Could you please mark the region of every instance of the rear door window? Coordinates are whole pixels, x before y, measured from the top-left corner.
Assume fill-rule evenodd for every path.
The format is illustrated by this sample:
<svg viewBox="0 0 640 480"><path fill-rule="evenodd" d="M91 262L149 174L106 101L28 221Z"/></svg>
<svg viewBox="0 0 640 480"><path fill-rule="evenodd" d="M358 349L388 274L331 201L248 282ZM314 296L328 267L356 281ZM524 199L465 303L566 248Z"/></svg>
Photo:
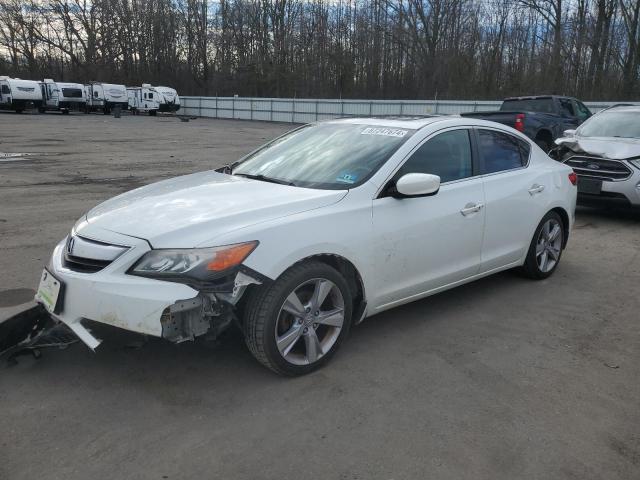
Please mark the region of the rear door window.
<svg viewBox="0 0 640 480"><path fill-rule="evenodd" d="M530 145L526 142L512 135L494 130L478 129L478 148L481 161L481 174L488 174L511 170L523 167L527 165L530 151Z"/></svg>

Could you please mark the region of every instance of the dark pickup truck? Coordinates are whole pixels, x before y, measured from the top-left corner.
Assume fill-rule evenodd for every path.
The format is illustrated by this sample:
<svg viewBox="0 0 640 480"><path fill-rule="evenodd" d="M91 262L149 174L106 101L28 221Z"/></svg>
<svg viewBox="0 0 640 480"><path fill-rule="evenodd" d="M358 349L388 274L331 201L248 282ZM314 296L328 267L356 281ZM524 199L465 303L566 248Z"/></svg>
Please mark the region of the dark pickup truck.
<svg viewBox="0 0 640 480"><path fill-rule="evenodd" d="M546 152L553 148L555 139L562 136L564 130L575 129L593 114L580 100L570 97L546 95L540 96L513 97L505 99L498 111L476 112L464 113L460 116L470 117L492 121L510 126L523 133L532 139Z"/></svg>

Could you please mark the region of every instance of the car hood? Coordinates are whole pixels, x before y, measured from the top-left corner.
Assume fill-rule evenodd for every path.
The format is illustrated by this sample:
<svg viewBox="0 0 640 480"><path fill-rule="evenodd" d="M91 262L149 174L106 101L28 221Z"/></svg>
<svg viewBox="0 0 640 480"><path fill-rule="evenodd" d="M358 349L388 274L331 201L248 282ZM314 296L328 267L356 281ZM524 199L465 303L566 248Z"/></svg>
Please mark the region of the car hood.
<svg viewBox="0 0 640 480"><path fill-rule="evenodd" d="M322 190L296 187L254 180L218 173L214 171L207 171L166 180L133 190L108 200L89 211L86 216L87 226L111 231L147 240L155 248L190 248L202 246L215 246L211 242L219 235L255 224L326 206L341 200L348 192L343 190Z"/></svg>
<svg viewBox="0 0 640 480"><path fill-rule="evenodd" d="M629 138L607 137L579 137L564 137L557 140L556 143L566 147L578 153L584 153L603 158L618 160L631 158L640 156L640 140Z"/></svg>

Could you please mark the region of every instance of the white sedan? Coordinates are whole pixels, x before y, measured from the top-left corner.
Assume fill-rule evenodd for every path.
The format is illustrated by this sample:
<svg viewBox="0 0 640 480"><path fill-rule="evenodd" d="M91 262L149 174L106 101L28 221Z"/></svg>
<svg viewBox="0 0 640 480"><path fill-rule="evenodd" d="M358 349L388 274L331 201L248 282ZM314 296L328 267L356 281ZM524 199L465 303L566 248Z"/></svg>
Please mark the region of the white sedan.
<svg viewBox="0 0 640 480"><path fill-rule="evenodd" d="M492 122L449 116L413 119L356 118L324 122L295 129L221 170L200 172L138 188L107 201L85 214L56 248L43 274L36 298L58 320L65 323L92 349L100 343L86 326L93 321L178 342L204 335L215 336L234 322L243 330L249 349L260 362L281 375L307 374L327 362L345 339L351 326L374 314L515 266L533 279L547 279L557 267L574 221L577 177L572 169L547 157L531 140L510 128Z"/></svg>

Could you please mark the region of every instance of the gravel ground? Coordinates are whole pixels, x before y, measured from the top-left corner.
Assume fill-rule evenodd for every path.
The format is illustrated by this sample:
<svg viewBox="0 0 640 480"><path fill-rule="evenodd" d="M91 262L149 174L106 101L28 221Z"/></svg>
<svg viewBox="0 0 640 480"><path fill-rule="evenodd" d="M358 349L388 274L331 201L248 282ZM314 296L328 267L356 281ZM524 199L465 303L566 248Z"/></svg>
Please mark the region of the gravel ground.
<svg viewBox="0 0 640 480"><path fill-rule="evenodd" d="M200 342L175 345L153 338L141 346L136 335L109 329L101 333L105 342L94 355L79 343L65 350L46 351L39 361L24 356L16 367L0 366L0 479L200 479L204 478L443 479L640 479L640 213L619 208L579 208L577 223L557 273L547 281L530 282L509 271L373 317L354 329L341 351L325 369L300 379L282 379L263 368L249 355L238 332L232 330L215 345ZM174 118L0 114L0 308L11 308L31 298L42 267L56 242L66 235L76 218L95 204L118 193L166 177L209 169L231 161L292 126L283 124L198 119L183 123ZM19 158L5 153L38 153Z"/></svg>

